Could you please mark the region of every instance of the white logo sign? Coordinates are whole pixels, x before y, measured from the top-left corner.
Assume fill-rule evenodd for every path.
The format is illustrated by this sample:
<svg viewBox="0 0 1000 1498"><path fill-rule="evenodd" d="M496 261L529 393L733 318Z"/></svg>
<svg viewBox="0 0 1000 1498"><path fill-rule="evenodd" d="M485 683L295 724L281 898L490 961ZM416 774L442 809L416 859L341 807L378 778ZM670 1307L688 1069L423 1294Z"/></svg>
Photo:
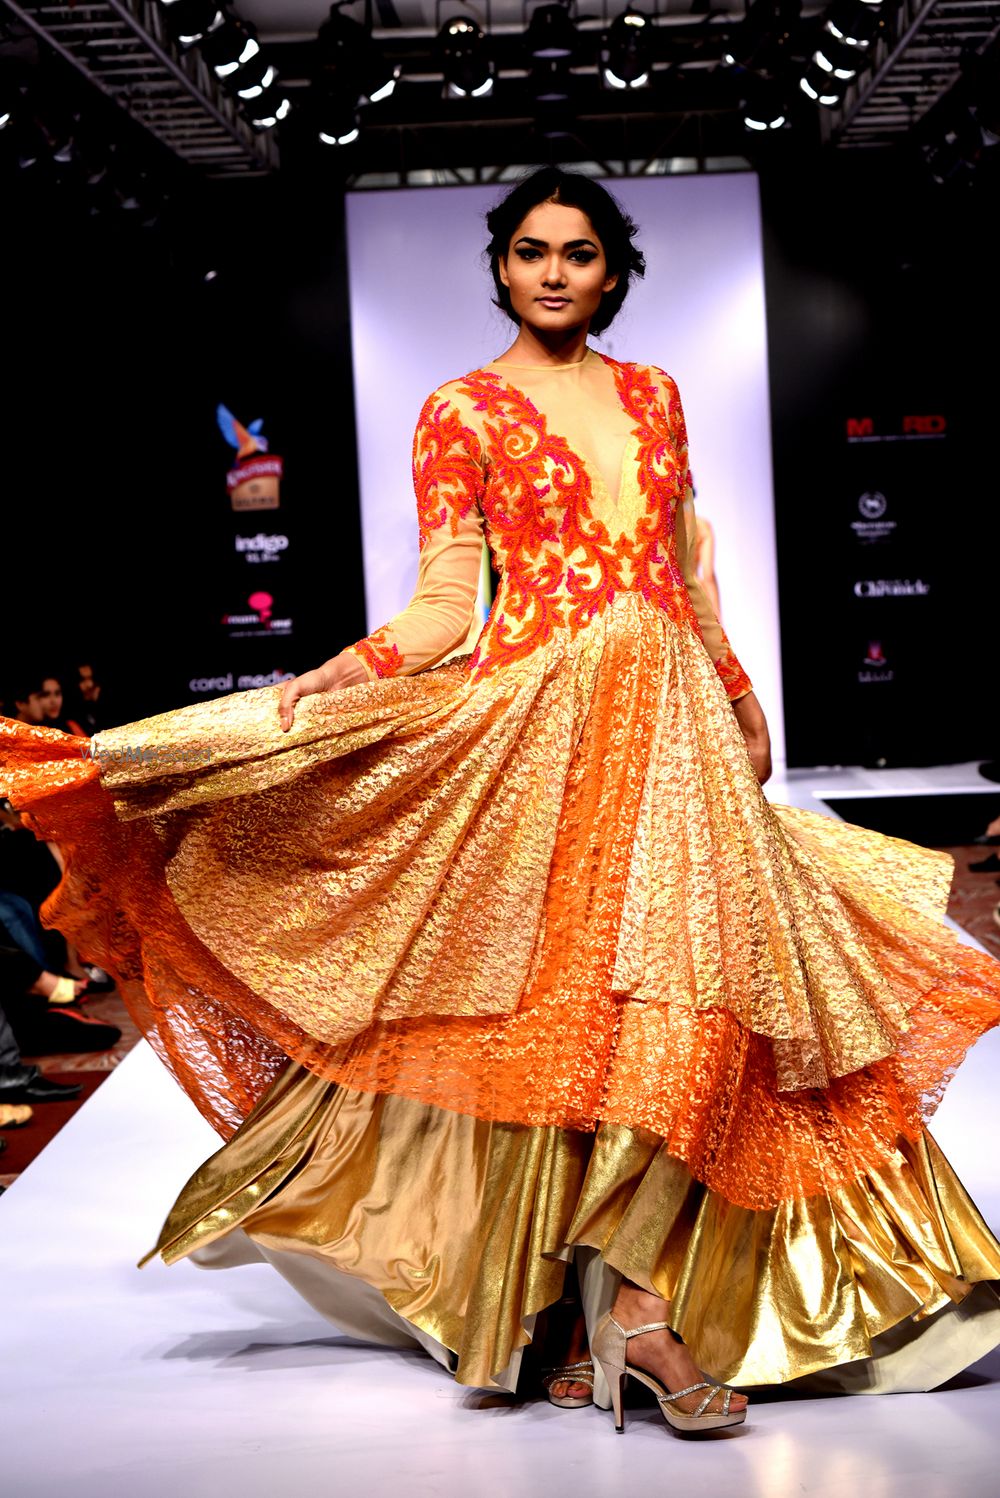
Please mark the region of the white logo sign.
<svg viewBox="0 0 1000 1498"><path fill-rule="evenodd" d="M888 503L885 495L881 491L864 492L858 499L858 511L863 518L851 522L851 528L857 540L863 544L883 543L889 540L896 528L896 520L884 519Z"/></svg>
<svg viewBox="0 0 1000 1498"><path fill-rule="evenodd" d="M289 538L285 535L260 532L253 536L236 535L234 539L235 550L243 555L248 563L264 563L277 561L284 550L288 548Z"/></svg>
<svg viewBox="0 0 1000 1498"><path fill-rule="evenodd" d="M246 690L279 684L285 681L294 679L295 673L276 670L269 673L243 674L236 679L235 686L237 690ZM232 692L234 688L233 672L218 676L194 678L188 684L190 692L199 694Z"/></svg>
<svg viewBox="0 0 1000 1498"><path fill-rule="evenodd" d="M858 598L874 598L904 596L924 596L930 593L930 586L919 578L915 580L905 579L871 579L855 581L853 591Z"/></svg>

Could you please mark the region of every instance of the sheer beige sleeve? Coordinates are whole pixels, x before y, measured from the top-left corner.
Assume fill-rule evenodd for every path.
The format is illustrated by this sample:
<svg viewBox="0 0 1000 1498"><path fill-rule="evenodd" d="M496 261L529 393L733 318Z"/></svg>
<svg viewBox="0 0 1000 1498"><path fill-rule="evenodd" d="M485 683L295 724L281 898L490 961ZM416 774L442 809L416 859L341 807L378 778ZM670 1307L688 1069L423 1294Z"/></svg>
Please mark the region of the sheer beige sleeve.
<svg viewBox="0 0 1000 1498"><path fill-rule="evenodd" d="M359 657L370 678L412 674L440 663L477 633L475 611L483 547L484 520L480 505L484 482L482 450L476 433L462 423L458 409L440 390L427 398L419 418L413 443L413 476L419 528L419 566L415 592L408 606L372 634L348 648Z"/></svg>
<svg viewBox="0 0 1000 1498"><path fill-rule="evenodd" d="M672 378L660 370L654 370L664 395L673 444L681 470L683 499L678 504L675 516L677 556L687 590L696 613L704 642L730 699L734 701L752 691L752 685L735 654L697 574L697 524L690 470L686 426L678 389Z"/></svg>

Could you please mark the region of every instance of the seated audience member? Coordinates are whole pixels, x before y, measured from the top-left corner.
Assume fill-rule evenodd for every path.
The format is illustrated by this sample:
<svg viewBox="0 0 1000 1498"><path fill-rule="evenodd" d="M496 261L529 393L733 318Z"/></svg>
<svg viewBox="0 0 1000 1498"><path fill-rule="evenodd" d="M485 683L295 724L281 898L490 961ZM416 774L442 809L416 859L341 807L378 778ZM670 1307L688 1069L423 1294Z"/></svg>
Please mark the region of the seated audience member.
<svg viewBox="0 0 1000 1498"><path fill-rule="evenodd" d="M24 1103L16 1103L5 1100L3 1079L21 1068L20 1054L13 1032L1 1008L0 1010L0 1129L19 1127L29 1122L32 1116L32 1108ZM0 1139L0 1149L4 1148L4 1142Z"/></svg>
<svg viewBox="0 0 1000 1498"><path fill-rule="evenodd" d="M66 715L63 688L61 679L51 673L42 678L42 696L44 708L44 726L61 729L61 731L86 738L86 730L73 718Z"/></svg>
<svg viewBox="0 0 1000 1498"><path fill-rule="evenodd" d="M14 1037L19 1054L18 1062L0 1065L0 1102L40 1101L73 1095L63 1089L62 1084L48 1083L23 1095L17 1093L18 1079L25 1081L19 1055L48 1055L72 1052L92 1052L110 1049L122 1036L119 1028L83 1014L78 1009L53 1005L51 995L59 979L0 931L0 1005Z"/></svg>
<svg viewBox="0 0 1000 1498"><path fill-rule="evenodd" d="M113 986L113 981L100 967L81 963L74 947L56 930L43 928L40 919L41 906L59 883L63 870L62 856L57 846L39 840L23 824L19 815L8 801L0 801L0 921L15 945L19 945L47 968L79 980L88 993L108 992ZM60 1002L68 1001L64 992Z"/></svg>
<svg viewBox="0 0 1000 1498"><path fill-rule="evenodd" d="M73 716L89 737L96 732L116 725L113 700L109 696L107 689L96 669L88 660L77 666L77 682L73 700Z"/></svg>
<svg viewBox="0 0 1000 1498"><path fill-rule="evenodd" d="M19 721L35 726L56 728L64 732L84 735L85 731L79 724L63 715L63 692L60 679L52 673L40 673L25 668L14 681L10 692L15 708L14 717Z"/></svg>

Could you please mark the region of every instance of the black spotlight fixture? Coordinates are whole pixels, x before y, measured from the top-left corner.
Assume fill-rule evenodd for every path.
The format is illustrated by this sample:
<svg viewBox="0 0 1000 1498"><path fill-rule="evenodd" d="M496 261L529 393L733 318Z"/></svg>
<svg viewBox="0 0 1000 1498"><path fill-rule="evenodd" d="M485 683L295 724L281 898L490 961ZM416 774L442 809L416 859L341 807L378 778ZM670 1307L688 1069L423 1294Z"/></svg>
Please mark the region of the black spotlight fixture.
<svg viewBox="0 0 1000 1498"><path fill-rule="evenodd" d="M531 71L530 78L530 88L533 99L542 105L561 104L569 100L571 93L571 75L565 59L546 59L537 61Z"/></svg>
<svg viewBox="0 0 1000 1498"><path fill-rule="evenodd" d="M864 49L844 42L838 42L828 34L823 37L813 56L813 62L839 84L852 81L867 63L867 55Z"/></svg>
<svg viewBox="0 0 1000 1498"><path fill-rule="evenodd" d="M608 31L602 58L602 78L608 88L623 90L648 87L652 71L651 26L647 15L630 7L615 19Z"/></svg>
<svg viewBox="0 0 1000 1498"><path fill-rule="evenodd" d="M0 130L5 129L12 121L21 95L21 91L16 77L12 69L7 66L5 59L0 59Z"/></svg>
<svg viewBox="0 0 1000 1498"><path fill-rule="evenodd" d="M722 61L725 67L763 72L774 71L789 45L792 30L800 15L802 0L752 0L748 10L736 27L722 55Z"/></svg>
<svg viewBox="0 0 1000 1498"><path fill-rule="evenodd" d="M526 34L526 42L529 53L535 59L551 60L568 59L575 54L579 42L576 26L569 14L570 0L563 3L548 3L537 6L531 15Z"/></svg>
<svg viewBox="0 0 1000 1498"><path fill-rule="evenodd" d="M323 99L317 102L315 113L318 138L326 147L347 147L359 138L360 128L356 99L347 94L338 97L330 91Z"/></svg>
<svg viewBox="0 0 1000 1498"><path fill-rule="evenodd" d="M470 17L460 16L445 22L438 36L438 48L441 58L447 96L459 98L482 98L492 93L495 77L494 64L489 56L487 40L481 27Z"/></svg>
<svg viewBox="0 0 1000 1498"><path fill-rule="evenodd" d="M862 0L835 0L824 23L824 30L838 43L856 49L867 49L874 40L881 25L881 15L878 3L872 4Z"/></svg>
<svg viewBox="0 0 1000 1498"><path fill-rule="evenodd" d="M269 87L265 87L260 94L253 97L245 106L247 114L253 127L260 131L272 128L285 119L290 111L291 106L290 101L280 83L274 83Z"/></svg>
<svg viewBox="0 0 1000 1498"><path fill-rule="evenodd" d="M837 78L828 70L813 61L809 65L799 84L801 91L813 101L830 108L837 106L842 102L845 82Z"/></svg>
<svg viewBox="0 0 1000 1498"><path fill-rule="evenodd" d="M242 78L258 80L265 70L260 47L254 32L234 16L226 15L221 24L212 29L202 40L200 49L205 60L220 80L235 85L237 73Z"/></svg>
<svg viewBox="0 0 1000 1498"><path fill-rule="evenodd" d="M214 0L160 0L169 34L183 47L190 47L200 42L211 32L224 24L225 16L222 7Z"/></svg>
<svg viewBox="0 0 1000 1498"><path fill-rule="evenodd" d="M762 134L781 129L786 123L787 111L781 90L773 83L748 73L745 81L743 98L741 102L741 109L744 127L749 131Z"/></svg>
<svg viewBox="0 0 1000 1498"><path fill-rule="evenodd" d="M334 84L343 92L353 92L356 100L365 99L369 103L377 103L391 96L400 75L400 66L389 63L372 39L366 27L342 13L341 6L350 0L337 0L330 8L329 17L320 28L315 42L318 64L314 82L318 85Z"/></svg>

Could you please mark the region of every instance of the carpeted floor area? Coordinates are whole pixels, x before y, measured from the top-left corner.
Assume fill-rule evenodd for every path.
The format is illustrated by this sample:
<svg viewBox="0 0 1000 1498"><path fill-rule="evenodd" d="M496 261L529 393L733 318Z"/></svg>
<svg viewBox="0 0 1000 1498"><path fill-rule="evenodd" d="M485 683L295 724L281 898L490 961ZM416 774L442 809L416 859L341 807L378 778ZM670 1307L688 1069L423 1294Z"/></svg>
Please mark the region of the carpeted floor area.
<svg viewBox="0 0 1000 1498"><path fill-rule="evenodd" d="M0 1186L9 1187L94 1092L100 1084L132 1049L141 1037L117 991L88 999L83 1006L85 1014L122 1029L121 1039L108 1051L39 1056L22 1056L23 1061L37 1063L47 1075L60 1082L81 1084L82 1092L68 1102L51 1102L33 1105L32 1116L27 1125L2 1131L6 1147L0 1155Z"/></svg>

